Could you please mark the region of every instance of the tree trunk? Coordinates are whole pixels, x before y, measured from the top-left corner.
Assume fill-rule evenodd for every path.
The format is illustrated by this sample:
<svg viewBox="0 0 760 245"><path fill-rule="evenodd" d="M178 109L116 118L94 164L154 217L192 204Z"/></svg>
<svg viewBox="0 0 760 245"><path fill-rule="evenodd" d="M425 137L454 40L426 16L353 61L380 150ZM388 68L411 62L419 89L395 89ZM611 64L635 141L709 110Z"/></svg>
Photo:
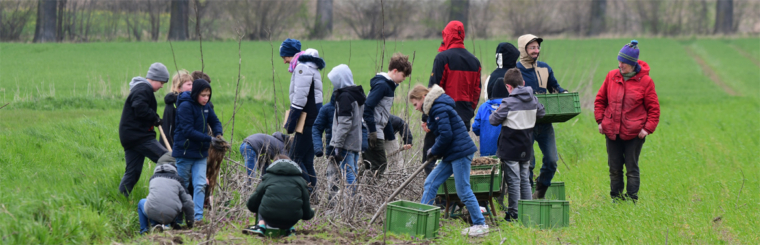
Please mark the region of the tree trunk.
<svg viewBox="0 0 760 245"><path fill-rule="evenodd" d="M54 0L39 0L38 5L38 9L36 25L35 30L35 35L32 42L56 42L56 14L57 2Z"/></svg>
<svg viewBox="0 0 760 245"><path fill-rule="evenodd" d="M595 36L600 34L604 32L606 27L605 24L605 16L607 1L605 0L592 0L591 2L590 23L590 27L587 33L588 36Z"/></svg>
<svg viewBox="0 0 760 245"><path fill-rule="evenodd" d="M170 28L168 38L170 40L187 40L189 37L188 27L189 9L189 0L173 0L171 5Z"/></svg>
<svg viewBox="0 0 760 245"><path fill-rule="evenodd" d="M468 20L469 4L469 0L451 0L450 16L450 20L457 20L463 23L464 28L467 29Z"/></svg>
<svg viewBox="0 0 760 245"><path fill-rule="evenodd" d="M315 23L313 30L310 36L313 38L323 38L331 34L333 27L333 0L317 0L317 9Z"/></svg>
<svg viewBox="0 0 760 245"><path fill-rule="evenodd" d="M729 34L733 33L733 27L732 29L733 21L733 0L718 0L716 4L716 20L714 32L716 34Z"/></svg>

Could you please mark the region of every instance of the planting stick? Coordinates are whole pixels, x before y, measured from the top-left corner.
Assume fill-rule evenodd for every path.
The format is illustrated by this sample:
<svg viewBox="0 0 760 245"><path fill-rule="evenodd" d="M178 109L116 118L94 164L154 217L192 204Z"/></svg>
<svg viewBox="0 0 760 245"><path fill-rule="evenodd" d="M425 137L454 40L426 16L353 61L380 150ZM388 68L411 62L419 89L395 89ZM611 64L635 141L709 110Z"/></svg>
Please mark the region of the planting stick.
<svg viewBox="0 0 760 245"><path fill-rule="evenodd" d="M10 103L11 102L7 103L4 105L0 107L0 109L4 108L5 107L10 104Z"/></svg>
<svg viewBox="0 0 760 245"><path fill-rule="evenodd" d="M426 166L432 162L433 162L438 159L436 158L432 158L430 159L415 170L407 180L403 183L385 200L383 204L376 212L373 216L368 225L369 226L374 222L381 212L393 198L399 194L403 188L407 186Z"/></svg>
<svg viewBox="0 0 760 245"><path fill-rule="evenodd" d="M166 136L162 128L163 127L159 125L158 127L161 135L164 142L163 142L166 146L167 150L171 152L172 150L171 145L170 145Z"/></svg>

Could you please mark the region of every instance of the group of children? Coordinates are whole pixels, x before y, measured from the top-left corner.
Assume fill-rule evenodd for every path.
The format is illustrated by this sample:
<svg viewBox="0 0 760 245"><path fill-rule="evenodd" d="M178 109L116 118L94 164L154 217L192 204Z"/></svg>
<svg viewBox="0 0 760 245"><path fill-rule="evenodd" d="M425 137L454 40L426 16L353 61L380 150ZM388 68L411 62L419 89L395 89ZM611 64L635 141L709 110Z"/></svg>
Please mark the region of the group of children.
<svg viewBox="0 0 760 245"><path fill-rule="evenodd" d="M309 195L317 183L313 163L314 157L330 157L339 165L342 176L349 186L355 184L360 156L368 163L365 167L374 176L380 179L388 163L388 154L395 155L399 146L394 134L401 131L406 149L411 147L411 133L404 121L390 113L394 100L396 87L410 75L412 70L407 56L396 53L390 60L387 72L379 73L370 80L369 94L365 95L363 88L355 84L350 68L344 64L336 66L327 74L334 88L329 103L322 105L322 79L319 71L326 65L315 49L300 50L300 40L286 39L280 47L280 54L292 75L289 90L290 107L284 127L287 133L255 134L246 138L240 147L250 178L260 169L262 181L248 200L248 209L258 215L258 224L245 229L243 233L264 234L267 228L278 228L293 234L293 225L300 219L309 220L315 215L309 204ZM142 232L146 232L151 222L162 229L181 222L180 215L184 214L188 227L202 220L206 180L206 160L210 145L222 143L222 128L210 102L212 94L208 76L197 80L185 72L175 76L172 92L164 98L167 105L163 120L157 115L155 98L151 92L160 89L169 77L165 65L154 63L145 78L137 77L130 83L130 94L126 101L120 125L120 134L127 161L127 170L120 186L122 193L127 196L138 178L145 156L159 163L150 182L150 194L138 204ZM506 220L517 219L517 199L531 199L530 161L533 157L533 128L537 118L544 116L544 109L533 94L532 86L525 86L524 72L514 67L516 47L502 43L497 49L498 75L488 86L489 101L478 110L473 129L480 138L482 156L495 154L502 160L509 191L509 206ZM451 87L456 80L445 82L447 70L442 73L442 80L431 87L416 85L408 94L409 102L425 116L423 127L434 140L424 153L425 158L441 160L425 181L421 203L432 204L439 186L454 174L458 196L469 210L480 210L469 184L470 164L478 149L468 134L470 120L462 118L461 103L447 93L443 86ZM489 231L481 212L472 212L473 225L462 232L471 236L480 236ZM170 155L155 139L154 126L163 125L172 141L173 151ZM465 55L470 52L458 54L460 47L453 43L435 59L437 63L446 56ZM459 31L459 38L449 38L449 42L463 41L464 33ZM472 77L479 83L472 93L480 94L479 78ZM462 72L457 76L466 76L470 72ZM466 64L476 65L479 74L480 63ZM469 101L466 107L477 107ZM437 79L435 69L431 79ZM327 138L323 146L322 133Z"/></svg>

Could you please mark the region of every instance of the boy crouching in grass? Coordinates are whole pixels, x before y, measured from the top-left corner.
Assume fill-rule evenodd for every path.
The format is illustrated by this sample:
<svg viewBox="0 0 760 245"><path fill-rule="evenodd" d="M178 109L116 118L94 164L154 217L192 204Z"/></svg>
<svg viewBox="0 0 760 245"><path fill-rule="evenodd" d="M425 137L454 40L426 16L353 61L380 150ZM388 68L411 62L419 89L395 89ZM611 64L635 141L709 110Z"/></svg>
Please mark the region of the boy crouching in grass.
<svg viewBox="0 0 760 245"><path fill-rule="evenodd" d="M243 230L243 234L256 234L261 235L265 234L267 228L274 228L286 230L285 236L295 235L295 231L292 227L300 220L311 220L314 216L314 210L311 209L309 199L309 193L306 182L302 177L302 171L298 164L292 161L286 155L278 155L273 163L269 165L258 186L247 202L247 206L250 211L258 215L258 224L250 227Z"/></svg>
<svg viewBox="0 0 760 245"><path fill-rule="evenodd" d="M158 161L154 173L149 182L149 193L146 199L141 199L138 203L138 213L140 225L140 234L147 233L152 225L155 230L164 231L172 227L179 228L177 222L180 221L183 214L188 228L192 228L194 215L193 202L191 197L182 185L175 166L175 159L171 157L171 153L165 153Z"/></svg>
<svg viewBox="0 0 760 245"><path fill-rule="evenodd" d="M545 114L544 107L533 94L532 88L524 86L524 82L520 71L516 68L512 68L505 73L504 82L509 93L508 97L503 99L498 109L489 116L490 125L503 125L498 140L497 155L501 160L505 167L503 171L508 187L509 198L508 203L508 210L505 216L506 221L517 221L518 215L518 200L532 200L529 174L530 160L533 155L533 128L537 118L542 118Z"/></svg>

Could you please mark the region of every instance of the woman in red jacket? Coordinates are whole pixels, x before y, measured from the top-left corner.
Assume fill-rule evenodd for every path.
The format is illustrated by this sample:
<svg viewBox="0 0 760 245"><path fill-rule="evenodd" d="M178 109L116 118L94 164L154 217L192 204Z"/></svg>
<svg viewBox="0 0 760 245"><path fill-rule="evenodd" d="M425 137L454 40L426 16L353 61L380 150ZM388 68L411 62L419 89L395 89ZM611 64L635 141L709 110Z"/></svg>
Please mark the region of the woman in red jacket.
<svg viewBox="0 0 760 245"><path fill-rule="evenodd" d="M599 125L599 132L605 135L611 184L611 190L610 194L613 199L622 199L631 198L635 203L638 199L638 192L640 184L638 159L646 136L653 133L658 125L660 114L659 104L654 84L649 75L650 67L646 62L638 60L639 50L637 46L638 42L634 40L622 48L618 54L619 68L611 71L607 74L604 82L597 95L594 104L594 113L596 121ZM623 169L624 165L626 170L627 187L623 179ZM624 187L627 191L627 195L623 195Z"/></svg>

